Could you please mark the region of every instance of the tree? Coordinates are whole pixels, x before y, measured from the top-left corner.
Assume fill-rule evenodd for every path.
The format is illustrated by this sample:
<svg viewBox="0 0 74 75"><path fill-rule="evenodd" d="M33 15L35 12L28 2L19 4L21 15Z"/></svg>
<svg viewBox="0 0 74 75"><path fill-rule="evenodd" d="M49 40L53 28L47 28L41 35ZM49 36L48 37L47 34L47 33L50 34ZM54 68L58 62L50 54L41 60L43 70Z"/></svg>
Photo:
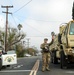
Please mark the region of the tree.
<svg viewBox="0 0 74 75"><path fill-rule="evenodd" d="M5 35L4 37L5 33L4 32L0 30L0 40L3 46L4 42L4 41L5 37L4 39Z"/></svg>
<svg viewBox="0 0 74 75"><path fill-rule="evenodd" d="M7 50L8 50L14 45L21 41L21 40L25 38L26 34L25 33L21 33L19 36L19 31L17 30L21 30L19 29L23 26L21 25L17 26L20 28L18 29L14 28L10 28L8 32L7 43ZM4 45L4 39L5 35L4 37L5 33L4 31L0 31L0 39L3 43Z"/></svg>
<svg viewBox="0 0 74 75"><path fill-rule="evenodd" d="M14 28L12 28L10 34L8 38L8 48L16 44L21 41L21 40L25 38L26 34L23 33L19 35L18 30Z"/></svg>
<svg viewBox="0 0 74 75"><path fill-rule="evenodd" d="M37 51L33 48L28 48L27 50L28 54L33 55L33 56L36 55Z"/></svg>
<svg viewBox="0 0 74 75"><path fill-rule="evenodd" d="M16 49L17 57L24 57L25 50L24 49L21 43L20 43L16 45Z"/></svg>
<svg viewBox="0 0 74 75"><path fill-rule="evenodd" d="M22 25L20 23L18 26L19 34L20 36L20 31L22 27Z"/></svg>

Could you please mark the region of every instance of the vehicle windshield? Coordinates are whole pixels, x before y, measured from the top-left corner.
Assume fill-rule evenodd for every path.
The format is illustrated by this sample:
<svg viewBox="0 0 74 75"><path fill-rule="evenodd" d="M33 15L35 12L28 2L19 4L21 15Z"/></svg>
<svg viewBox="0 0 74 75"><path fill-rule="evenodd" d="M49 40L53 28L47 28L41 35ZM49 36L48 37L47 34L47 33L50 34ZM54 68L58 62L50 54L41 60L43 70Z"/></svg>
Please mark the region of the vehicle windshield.
<svg viewBox="0 0 74 75"><path fill-rule="evenodd" d="M15 51L13 49L12 51L8 51L7 54L15 54Z"/></svg>
<svg viewBox="0 0 74 75"><path fill-rule="evenodd" d="M70 26L70 35L74 35L74 22L72 22Z"/></svg>

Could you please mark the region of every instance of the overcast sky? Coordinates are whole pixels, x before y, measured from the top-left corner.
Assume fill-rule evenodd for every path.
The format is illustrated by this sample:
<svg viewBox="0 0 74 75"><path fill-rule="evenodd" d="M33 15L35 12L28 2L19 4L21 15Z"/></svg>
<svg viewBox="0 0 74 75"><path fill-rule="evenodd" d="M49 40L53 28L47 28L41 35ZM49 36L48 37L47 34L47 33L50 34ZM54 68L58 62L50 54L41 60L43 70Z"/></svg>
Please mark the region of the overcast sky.
<svg viewBox="0 0 74 75"><path fill-rule="evenodd" d="M74 0L0 0L0 6L3 5L13 5L14 7L9 9L9 11L13 13L13 15L9 15L9 23L10 27L17 27L17 26L19 23L23 25L23 29L22 27L23 33L24 31L27 35L26 38L30 38L30 46L36 46L39 50L40 45L43 41L43 40L46 36L49 40L50 43L51 39L51 32L53 31L57 34L59 31L59 27L61 23L65 23L70 21L71 19L72 21L72 10L73 2ZM0 8L0 27L3 28L5 27L5 15L6 14L2 13L2 11L6 11L6 9L4 8ZM27 2L28 4L25 6L24 6Z"/></svg>

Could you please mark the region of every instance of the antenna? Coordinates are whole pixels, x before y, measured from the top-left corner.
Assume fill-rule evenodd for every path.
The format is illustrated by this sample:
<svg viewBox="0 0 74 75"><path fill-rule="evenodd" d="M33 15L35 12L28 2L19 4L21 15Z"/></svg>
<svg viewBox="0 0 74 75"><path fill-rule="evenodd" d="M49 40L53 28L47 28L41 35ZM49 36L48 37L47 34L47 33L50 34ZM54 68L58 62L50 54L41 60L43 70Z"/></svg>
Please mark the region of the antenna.
<svg viewBox="0 0 74 75"><path fill-rule="evenodd" d="M74 3L73 1L72 13L72 18L74 21Z"/></svg>

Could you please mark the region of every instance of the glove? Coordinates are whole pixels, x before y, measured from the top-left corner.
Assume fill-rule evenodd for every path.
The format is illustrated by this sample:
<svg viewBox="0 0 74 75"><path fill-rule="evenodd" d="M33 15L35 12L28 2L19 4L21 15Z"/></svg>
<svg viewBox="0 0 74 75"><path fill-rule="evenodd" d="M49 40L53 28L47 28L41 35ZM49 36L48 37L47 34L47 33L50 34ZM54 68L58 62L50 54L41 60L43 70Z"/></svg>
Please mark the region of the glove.
<svg viewBox="0 0 74 75"><path fill-rule="evenodd" d="M46 50L49 48L45 47Z"/></svg>

